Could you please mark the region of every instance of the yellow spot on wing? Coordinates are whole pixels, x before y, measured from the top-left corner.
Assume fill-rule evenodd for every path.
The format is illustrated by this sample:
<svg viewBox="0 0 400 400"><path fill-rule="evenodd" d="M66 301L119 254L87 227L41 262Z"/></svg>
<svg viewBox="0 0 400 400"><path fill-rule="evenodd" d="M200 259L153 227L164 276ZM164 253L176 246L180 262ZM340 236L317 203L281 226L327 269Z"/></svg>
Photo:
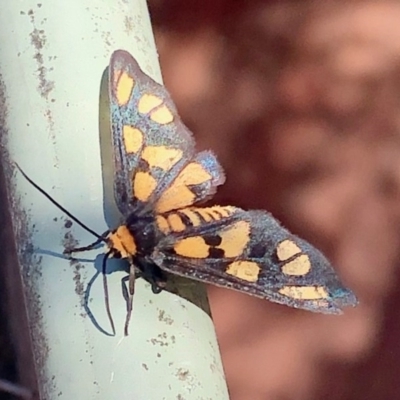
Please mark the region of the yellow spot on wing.
<svg viewBox="0 0 400 400"><path fill-rule="evenodd" d="M213 219L217 221L223 218L220 213L219 210L221 207L217 206L216 207L212 207L209 212Z"/></svg>
<svg viewBox="0 0 400 400"><path fill-rule="evenodd" d="M169 109L166 105L163 105L156 110L152 112L150 116L152 120L162 125L170 123L173 121L174 117L170 110Z"/></svg>
<svg viewBox="0 0 400 400"><path fill-rule="evenodd" d="M209 222L214 220L213 216L210 214L209 209L210 208L203 208L205 209L200 208L196 210L206 222Z"/></svg>
<svg viewBox="0 0 400 400"><path fill-rule="evenodd" d="M182 150L178 149L169 148L164 146L146 146L143 151L141 158L146 161L150 167L158 167L166 171L167 171L174 165L181 160L182 156Z"/></svg>
<svg viewBox="0 0 400 400"><path fill-rule="evenodd" d="M250 224L246 221L238 221L224 230L218 231L217 233L221 240L220 245L213 247L224 251L224 257L229 258L237 257L242 254L250 240ZM176 253L184 257L203 258L209 257L210 246L206 244L203 238L199 236L186 238L179 241L173 246ZM189 217L194 227L201 224L201 222L196 213L189 209L185 209L178 211ZM206 221L210 221L214 220L208 212L215 207L208 208L195 208L196 212L202 215L202 216ZM181 220L183 226L177 225L183 231L186 227ZM169 215L168 220L172 227L171 220ZM236 208L232 207L230 208L233 210Z"/></svg>
<svg viewBox="0 0 400 400"><path fill-rule="evenodd" d="M173 189L172 186L164 192L160 199L157 203L156 208L157 212L162 213L173 210L176 210L186 206L194 203L196 198L195 194L186 187L182 186L183 187Z"/></svg>
<svg viewBox="0 0 400 400"><path fill-rule="evenodd" d="M302 252L301 250L296 243L291 240L287 239L279 243L276 249L276 253L278 258L280 261L284 261L292 257L297 254Z"/></svg>
<svg viewBox="0 0 400 400"><path fill-rule="evenodd" d="M221 239L221 243L217 246L213 247L224 251L224 257L230 258L238 256L242 254L250 238L249 234L250 232L250 224L246 221L238 221L227 229L218 233L218 235ZM175 243L174 248L175 252L179 255L190 258L208 258L210 247L201 236L196 236L194 237L184 238Z"/></svg>
<svg viewBox="0 0 400 400"><path fill-rule="evenodd" d="M122 258L126 258L130 256L134 256L136 253L136 246L134 238L125 225L120 225L116 231L110 234L109 238L112 244L110 247L120 252Z"/></svg>
<svg viewBox="0 0 400 400"><path fill-rule="evenodd" d="M258 280L258 276L260 271L260 268L257 263L248 261L236 261L231 263L226 270L226 274L227 273L245 281L250 282L255 282Z"/></svg>
<svg viewBox="0 0 400 400"><path fill-rule="evenodd" d="M177 232L184 231L186 227L179 215L175 214L172 214L168 216L168 221L170 226L173 231Z"/></svg>
<svg viewBox="0 0 400 400"><path fill-rule="evenodd" d="M138 129L128 125L124 125L123 128L123 136L125 149L128 154L133 153L137 153L140 149L142 147L143 141L143 133Z"/></svg>
<svg viewBox="0 0 400 400"><path fill-rule="evenodd" d="M174 247L175 253L184 257L193 258L207 258L209 254L209 247L201 236L197 236L193 237L185 238L175 243Z"/></svg>
<svg viewBox="0 0 400 400"><path fill-rule="evenodd" d="M179 212L187 216L191 222L193 226L198 226L202 223L201 222L199 215L190 209L184 209Z"/></svg>
<svg viewBox="0 0 400 400"><path fill-rule="evenodd" d="M117 82L116 87L115 93L117 100L119 106L125 105L128 103L131 96L132 91L135 84L135 81L132 76L130 76L127 72L123 71L119 76L119 78ZM118 71L114 72L118 74Z"/></svg>
<svg viewBox="0 0 400 400"><path fill-rule="evenodd" d="M236 209L235 207L229 206L221 207L223 206L212 206L214 207L199 208L195 208L195 209L199 215L200 214L203 219L207 222L218 220L228 217L233 214L233 213Z"/></svg>
<svg viewBox="0 0 400 400"><path fill-rule="evenodd" d="M179 209L190 205L194 203L196 199L195 194L187 187L190 185L195 185L202 184L210 180L212 177L204 168L200 163L192 162L185 167L179 174L168 189L164 192L157 203L156 210L158 213L162 213L173 210Z"/></svg>
<svg viewBox="0 0 400 400"><path fill-rule="evenodd" d="M146 114L163 103L163 101L160 97L150 94L145 94L139 99L138 106L138 111L143 114Z"/></svg>
<svg viewBox="0 0 400 400"><path fill-rule="evenodd" d="M223 218L226 218L233 214L236 208L231 206L212 206L214 207L198 208L188 208L180 210L180 212L185 214L191 221L194 226L199 226L202 222L199 216L200 215L206 223L215 220L219 220Z"/></svg>
<svg viewBox="0 0 400 400"><path fill-rule="evenodd" d="M214 206L213 209L217 210L223 217L227 217L231 215L236 209L235 207L229 206L223 206L225 207L219 206Z"/></svg>
<svg viewBox="0 0 400 400"><path fill-rule="evenodd" d="M162 216L157 216L156 218L156 222L158 227L162 232L166 234L170 232L170 228L167 219Z"/></svg>
<svg viewBox="0 0 400 400"><path fill-rule="evenodd" d="M287 275L298 276L304 275L308 273L311 269L311 265L309 257L305 254L301 254L293 260L289 262L288 262L281 267L283 273Z"/></svg>
<svg viewBox="0 0 400 400"><path fill-rule="evenodd" d="M200 163L192 162L185 167L178 176L174 183L176 184L181 182L182 183L190 185L194 185L201 184L211 179L211 175L204 168Z"/></svg>
<svg viewBox="0 0 400 400"><path fill-rule="evenodd" d="M133 193L136 197L138 199L144 202L148 200L153 192L157 186L157 181L147 172L142 172L140 171L135 174L134 179L133 189Z"/></svg>
<svg viewBox="0 0 400 400"><path fill-rule="evenodd" d="M279 290L279 293L294 299L305 300L313 300L324 299L328 297L328 294L326 290L323 286L285 286Z"/></svg>
<svg viewBox="0 0 400 400"><path fill-rule="evenodd" d="M238 221L232 225L227 229L218 233L221 238L221 244L215 247L222 249L224 252L224 256L229 258L232 257L236 257L241 255L245 249L250 239L250 224L246 221Z"/></svg>

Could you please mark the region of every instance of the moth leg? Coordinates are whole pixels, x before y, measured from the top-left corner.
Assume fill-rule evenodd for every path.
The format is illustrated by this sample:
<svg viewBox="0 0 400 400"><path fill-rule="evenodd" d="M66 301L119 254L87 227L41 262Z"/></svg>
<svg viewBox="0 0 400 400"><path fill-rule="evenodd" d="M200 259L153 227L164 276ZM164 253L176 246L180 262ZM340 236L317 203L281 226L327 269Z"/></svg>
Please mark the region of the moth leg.
<svg viewBox="0 0 400 400"><path fill-rule="evenodd" d="M157 294L164 290L166 285L166 278L163 276L158 276L158 273L155 273L155 271L149 271L147 268L144 273L141 269L136 269L136 279L141 278L145 279L151 286L152 292L155 294ZM129 278L129 275L123 279L125 283ZM126 288L125 289L125 299L128 296Z"/></svg>
<svg viewBox="0 0 400 400"><path fill-rule="evenodd" d="M127 336L129 335L128 329L132 313L133 307L133 299L135 288L135 284L136 274L135 265L131 259L130 261L130 268L128 277L123 278L122 283L124 297L127 303L127 311L125 323L124 328L124 335ZM126 289L125 283L128 279L128 292Z"/></svg>
<svg viewBox="0 0 400 400"><path fill-rule="evenodd" d="M151 285L152 291L154 294L158 294L163 290L165 289L165 285L160 285L160 282L153 282Z"/></svg>
<svg viewBox="0 0 400 400"><path fill-rule="evenodd" d="M136 261L130 260L130 264L129 275L121 279L123 295L127 305L127 313L125 322L124 333L125 337L129 335L128 329L133 309L133 298L135 290L135 281L137 277L141 277L150 283L153 293L158 294L166 287L166 277L162 270L155 264L153 262L142 259L136 259ZM126 287L126 281L128 281L128 290ZM138 272L136 272L136 267L138 268Z"/></svg>
<svg viewBox="0 0 400 400"><path fill-rule="evenodd" d="M109 299L109 295L107 279L107 273L106 269L107 265L107 261L110 256L112 252L111 250L107 252L103 258L102 268L103 282L103 288L105 300L105 305L108 318L109 319L112 330L113 336L116 334L115 327L110 308Z"/></svg>
<svg viewBox="0 0 400 400"><path fill-rule="evenodd" d="M148 282L150 283L153 293L157 295L159 293L166 288L167 278L165 274L154 262L144 259L138 264L141 272L142 277Z"/></svg>

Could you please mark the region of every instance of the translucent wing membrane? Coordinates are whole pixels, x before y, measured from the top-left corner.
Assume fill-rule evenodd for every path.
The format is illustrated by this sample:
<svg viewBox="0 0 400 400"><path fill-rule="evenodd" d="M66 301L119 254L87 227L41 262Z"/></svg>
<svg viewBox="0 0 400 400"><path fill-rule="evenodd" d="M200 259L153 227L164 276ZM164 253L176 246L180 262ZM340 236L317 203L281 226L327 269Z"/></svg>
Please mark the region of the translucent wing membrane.
<svg viewBox="0 0 400 400"><path fill-rule="evenodd" d="M313 246L284 229L270 214L262 211L246 211L233 207L215 207L207 208L190 208L160 216L157 221L159 227L165 235L158 245L152 257L157 264L164 270L194 279L233 289L289 306L324 313L340 313L342 307L358 303L353 293L342 285L328 260Z"/></svg>
<svg viewBox="0 0 400 400"><path fill-rule="evenodd" d="M177 113L176 108L165 88L154 81L142 72L135 59L127 52L119 50L113 54L110 64L110 91L115 173L115 194L117 205L124 216L136 212L153 210L159 212L164 212L188 206L205 199L214 193L216 186L224 183L224 175L218 162L212 152L203 152L196 155L194 149L194 141L190 132L181 121Z"/></svg>

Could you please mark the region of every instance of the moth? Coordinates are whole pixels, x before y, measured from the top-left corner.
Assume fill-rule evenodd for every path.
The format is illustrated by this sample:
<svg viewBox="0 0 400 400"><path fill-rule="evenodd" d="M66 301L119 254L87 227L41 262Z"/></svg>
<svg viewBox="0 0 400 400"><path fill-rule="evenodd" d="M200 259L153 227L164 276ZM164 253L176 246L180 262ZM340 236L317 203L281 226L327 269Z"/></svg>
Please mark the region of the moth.
<svg viewBox="0 0 400 400"><path fill-rule="evenodd" d="M126 259L130 265L128 290L129 297L125 331L127 336L134 291L135 275L137 271L150 283L154 294L166 288L166 272L237 291L299 309L328 314L340 314L343 307L357 305L356 295L342 284L330 263L321 252L306 241L287 231L269 212L258 210L246 211L237 207L219 205L204 207L199 206L214 195L218 186L226 181L223 170L212 151L196 152L192 134L181 120L170 96L164 87L142 72L137 61L127 51L117 50L112 54L109 66L109 92L114 171L114 195L117 206L124 218L123 224L99 237L95 244L70 251L89 250L100 241L106 242L107 251L102 267L110 256Z"/></svg>

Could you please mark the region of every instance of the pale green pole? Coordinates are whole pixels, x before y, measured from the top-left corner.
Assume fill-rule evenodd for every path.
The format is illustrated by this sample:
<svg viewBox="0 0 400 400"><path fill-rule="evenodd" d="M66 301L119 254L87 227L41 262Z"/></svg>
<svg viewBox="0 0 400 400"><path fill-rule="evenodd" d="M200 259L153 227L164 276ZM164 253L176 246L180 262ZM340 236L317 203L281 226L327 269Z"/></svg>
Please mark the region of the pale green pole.
<svg viewBox="0 0 400 400"><path fill-rule="evenodd" d="M8 192L18 255L24 289L28 321L40 398L45 399L114 399L125 400L228 399L227 391L212 321L204 311L190 302L166 291L156 296L142 280L137 281L133 315L128 338L122 337L126 308L121 293L121 279L126 273L116 271L109 276L110 303L117 330L116 337L107 336L94 323L109 331L105 309L101 277L94 278L101 262L100 258L93 262L100 250L83 254L81 262L72 264L61 256L65 245L90 243L94 238L75 223L70 227L66 217L30 185L12 166L11 161L18 162L28 175L73 214L94 230L100 233L107 229L105 214L109 223L117 223L108 200L104 201L104 182L109 182L106 159L100 149L99 128L108 124L104 115L99 116L100 86L103 73L112 52L119 48L129 50L139 62L145 72L160 82L160 72L146 2L142 0L101 1L69 0L35 1L21 0L4 2L0 14L0 50L2 146L2 161L8 184ZM91 288L86 300L88 283Z"/></svg>

